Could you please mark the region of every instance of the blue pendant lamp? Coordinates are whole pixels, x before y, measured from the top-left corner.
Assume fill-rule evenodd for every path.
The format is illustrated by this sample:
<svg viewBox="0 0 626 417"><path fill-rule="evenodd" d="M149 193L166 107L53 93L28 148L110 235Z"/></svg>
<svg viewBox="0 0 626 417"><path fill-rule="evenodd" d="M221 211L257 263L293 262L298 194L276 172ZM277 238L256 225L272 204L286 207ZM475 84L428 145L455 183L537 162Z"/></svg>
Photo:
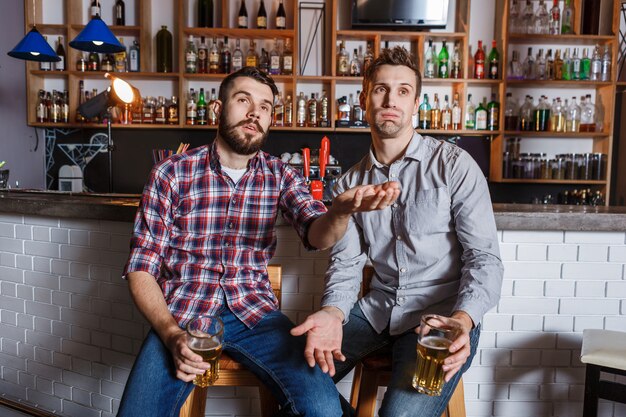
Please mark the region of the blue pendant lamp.
<svg viewBox="0 0 626 417"><path fill-rule="evenodd" d="M72 48L77 49L82 51L104 53L115 53L125 51L125 47L121 45L119 41L102 20L98 14L90 20L90 21L82 31L69 44Z"/></svg>
<svg viewBox="0 0 626 417"><path fill-rule="evenodd" d="M49 62L59 62L61 59L55 52L37 29L36 27L33 27L26 35L8 54L10 56L16 58L25 60Z"/></svg>

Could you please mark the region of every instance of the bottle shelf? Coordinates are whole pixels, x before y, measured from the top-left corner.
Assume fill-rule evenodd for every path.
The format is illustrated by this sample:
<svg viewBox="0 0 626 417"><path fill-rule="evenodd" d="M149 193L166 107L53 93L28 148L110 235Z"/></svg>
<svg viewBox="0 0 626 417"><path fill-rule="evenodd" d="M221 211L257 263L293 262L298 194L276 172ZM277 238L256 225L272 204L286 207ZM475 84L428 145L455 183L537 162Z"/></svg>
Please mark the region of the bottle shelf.
<svg viewBox="0 0 626 417"><path fill-rule="evenodd" d="M221 74L212 73L182 73L182 75L186 79L193 80L220 81L230 74L219 73ZM295 76L289 75L273 75L269 74L275 82L292 82L294 77Z"/></svg>
<svg viewBox="0 0 626 417"><path fill-rule="evenodd" d="M339 40L359 40L357 41L374 40L378 35L386 41L402 41L424 39L432 39L436 42L439 40L460 40L465 38L467 34L460 32L423 32L415 31L411 32L405 31L384 31L350 30L337 30L336 34Z"/></svg>
<svg viewBox="0 0 626 417"><path fill-rule="evenodd" d="M34 76L42 76L56 78L63 78L67 76L70 72L68 71L59 71L53 70L49 71L39 70L30 70L30 74Z"/></svg>
<svg viewBox="0 0 626 417"><path fill-rule="evenodd" d="M603 132L547 132L525 131L504 131L505 136L521 137L530 138L574 138L587 138L604 137L608 137L611 133Z"/></svg>
<svg viewBox="0 0 626 417"><path fill-rule="evenodd" d="M608 182L605 180L572 180L538 179L512 179L504 178L500 180L493 180L491 181L504 183L537 184L552 184L591 185L606 185Z"/></svg>
<svg viewBox="0 0 626 417"><path fill-rule="evenodd" d="M221 38L227 36L232 39L262 39L271 40L275 38L279 39L294 38L296 32L292 29L252 29L230 28L184 28L182 32L186 35L192 35L195 37L201 37L210 38L214 37Z"/></svg>
<svg viewBox="0 0 626 417"><path fill-rule="evenodd" d="M422 85L438 85L461 84L486 85L495 86L499 85L503 81L499 79L486 79L460 78L456 79L452 78L422 78Z"/></svg>
<svg viewBox="0 0 626 417"><path fill-rule="evenodd" d="M143 72L124 72L102 71L69 71L70 75L86 79L105 79L104 75L108 72L114 76L123 79L148 79L152 78L160 80L176 80L180 77L178 73Z"/></svg>
<svg viewBox="0 0 626 417"><path fill-rule="evenodd" d="M506 80L507 86L516 87L520 87L547 86L553 88L565 88L569 89L586 88L592 88L612 85L612 83L608 81L575 80L566 81L568 80L509 80Z"/></svg>
<svg viewBox="0 0 626 417"><path fill-rule="evenodd" d="M537 34L509 34L509 42L512 44L557 44L586 45L604 44L615 41L615 36L593 35L579 35L575 34L559 35Z"/></svg>
<svg viewBox="0 0 626 417"><path fill-rule="evenodd" d="M38 23L36 27L38 31L45 35L66 35L67 27L63 24L44 24ZM28 30L32 29L34 25L28 25Z"/></svg>
<svg viewBox="0 0 626 417"><path fill-rule="evenodd" d="M122 26L116 26L112 25L107 27L116 35L121 36L138 36L141 32L141 26L132 26L128 25ZM78 25L74 24L70 26L72 30L80 31L85 28L85 25Z"/></svg>
<svg viewBox="0 0 626 417"><path fill-rule="evenodd" d="M455 130L433 129L424 129L416 128L417 133L424 135L447 136L495 136L499 135L503 132L499 130L471 130L467 129Z"/></svg>

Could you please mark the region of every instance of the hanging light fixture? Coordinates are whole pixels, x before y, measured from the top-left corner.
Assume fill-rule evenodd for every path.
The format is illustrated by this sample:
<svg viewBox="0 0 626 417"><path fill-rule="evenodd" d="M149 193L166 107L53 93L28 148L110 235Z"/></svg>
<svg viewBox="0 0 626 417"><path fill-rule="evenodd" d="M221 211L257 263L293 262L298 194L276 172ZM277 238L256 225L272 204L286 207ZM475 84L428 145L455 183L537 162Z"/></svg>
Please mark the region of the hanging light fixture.
<svg viewBox="0 0 626 417"><path fill-rule="evenodd" d="M25 60L49 62L57 62L61 60L36 27L36 16L35 1L33 0L33 27L19 43L9 52L7 54L12 57Z"/></svg>
<svg viewBox="0 0 626 417"><path fill-rule="evenodd" d="M80 33L69 44L72 48L87 52L110 53L115 53L125 51L125 47L122 45L104 22L99 15L95 15Z"/></svg>

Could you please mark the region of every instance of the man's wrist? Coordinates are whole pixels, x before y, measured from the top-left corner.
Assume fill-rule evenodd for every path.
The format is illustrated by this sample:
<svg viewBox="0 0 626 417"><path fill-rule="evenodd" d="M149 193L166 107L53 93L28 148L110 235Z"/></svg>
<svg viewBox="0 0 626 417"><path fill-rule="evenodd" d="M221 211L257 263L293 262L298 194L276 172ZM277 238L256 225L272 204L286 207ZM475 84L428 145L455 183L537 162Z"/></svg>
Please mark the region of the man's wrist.
<svg viewBox="0 0 626 417"><path fill-rule="evenodd" d="M461 322L463 325L468 331L473 329L475 325L472 318L471 317L467 312L461 310L457 310L452 314L452 318L453 318Z"/></svg>
<svg viewBox="0 0 626 417"><path fill-rule="evenodd" d="M345 318L345 316L341 309L337 307L333 306L325 306L320 309L328 313L339 320L339 321L343 322Z"/></svg>

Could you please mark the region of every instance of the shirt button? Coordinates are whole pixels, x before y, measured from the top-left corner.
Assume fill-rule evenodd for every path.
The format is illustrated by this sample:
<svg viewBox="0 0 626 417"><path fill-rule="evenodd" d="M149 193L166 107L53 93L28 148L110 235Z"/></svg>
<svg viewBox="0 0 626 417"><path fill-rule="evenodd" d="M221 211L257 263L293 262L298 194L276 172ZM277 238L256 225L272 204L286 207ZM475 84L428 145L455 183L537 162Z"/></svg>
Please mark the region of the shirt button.
<svg viewBox="0 0 626 417"><path fill-rule="evenodd" d="M397 176L397 174L393 173L389 176L391 176L391 178L396 178Z"/></svg>
<svg viewBox="0 0 626 417"><path fill-rule="evenodd" d="M398 300L399 305L400 303L404 303L405 299L405 297L399 297Z"/></svg>
<svg viewBox="0 0 626 417"><path fill-rule="evenodd" d="M233 223L232 222L228 224L228 228L231 229L233 228Z"/></svg>
<svg viewBox="0 0 626 417"><path fill-rule="evenodd" d="M397 202L396 204L395 202L392 206L393 208L397 208L398 206Z"/></svg>
<svg viewBox="0 0 626 417"><path fill-rule="evenodd" d="M396 238L398 240L402 240L402 237L398 235Z"/></svg>
<svg viewBox="0 0 626 417"><path fill-rule="evenodd" d="M224 245L225 247L229 247L231 245L227 242L225 242Z"/></svg>
<svg viewBox="0 0 626 417"><path fill-rule="evenodd" d="M405 273L406 272L406 268L401 268L400 271L401 273Z"/></svg>

